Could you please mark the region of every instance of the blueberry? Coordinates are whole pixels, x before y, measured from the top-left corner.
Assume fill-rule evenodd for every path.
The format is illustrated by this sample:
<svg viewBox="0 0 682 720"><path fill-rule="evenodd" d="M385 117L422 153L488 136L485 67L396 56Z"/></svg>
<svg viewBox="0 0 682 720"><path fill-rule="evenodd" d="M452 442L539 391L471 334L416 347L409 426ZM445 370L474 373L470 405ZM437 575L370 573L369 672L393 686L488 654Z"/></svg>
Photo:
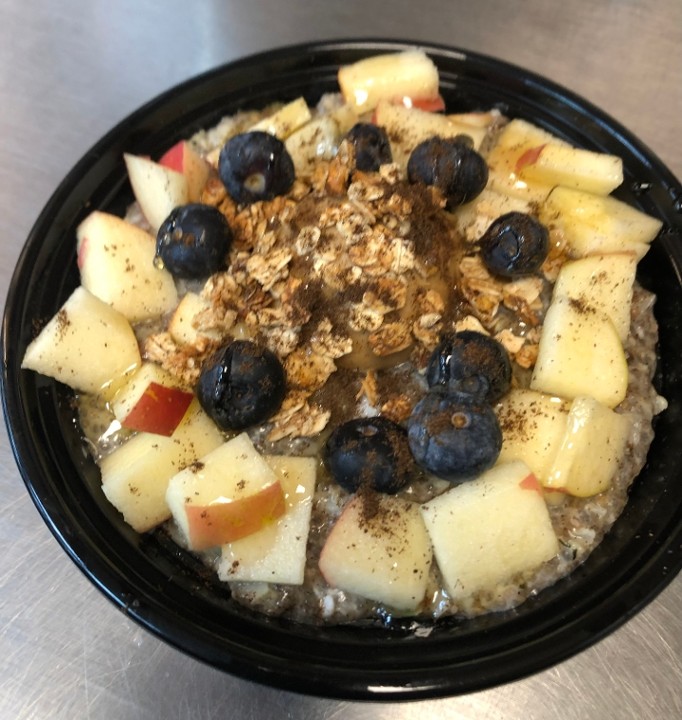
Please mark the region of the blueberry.
<svg viewBox="0 0 682 720"><path fill-rule="evenodd" d="M240 430L266 421L280 407L286 391L285 373L282 364L274 353L250 341L236 340L218 350L203 367L197 387L197 396L202 407L222 430Z"/></svg>
<svg viewBox="0 0 682 720"><path fill-rule="evenodd" d="M174 277L190 279L204 278L226 267L226 260L232 241L231 229L222 213L215 207L197 203L192 203L175 208L159 228L156 241L156 257Z"/></svg>
<svg viewBox="0 0 682 720"><path fill-rule="evenodd" d="M277 196L285 194L291 187L296 176L292 159L285 146L279 139L267 132L251 131L234 136L225 143L219 155L219 175L229 194L237 203L250 203L262 200L269 200Z"/></svg>
<svg viewBox="0 0 682 720"><path fill-rule="evenodd" d="M432 137L416 146L409 157L407 169L410 182L419 182L438 187L447 199L449 207L454 208L471 200L480 194L487 184L488 176L488 167L482 156L471 147L471 142L468 136L457 136L453 138Z"/></svg>
<svg viewBox="0 0 682 720"><path fill-rule="evenodd" d="M426 372L426 378L429 386L444 386L450 391L471 395L476 399L493 404L509 391L511 383L512 371L511 364L507 351L499 342L489 336L473 331L463 331L445 335L430 357Z"/></svg>
<svg viewBox="0 0 682 720"><path fill-rule="evenodd" d="M378 416L350 420L337 427L328 439L325 449L325 462L333 477L338 484L349 492L354 492L362 487L371 488L379 492L395 494L408 483L414 468L414 461L410 452L405 429L387 418Z"/></svg>
<svg viewBox="0 0 682 720"><path fill-rule="evenodd" d="M549 235L546 227L530 215L520 212L511 212L501 216L494 221L479 240L479 246L483 262L491 273L507 278L511 278L534 273L538 270L547 257L549 249Z"/></svg>
<svg viewBox="0 0 682 720"><path fill-rule="evenodd" d="M417 463L433 475L451 481L460 481L474 478L494 465L501 449L502 435L496 416L490 405L448 393L439 389L432 389L415 407L408 422L408 440L413 455Z"/></svg>
<svg viewBox="0 0 682 720"><path fill-rule="evenodd" d="M392 162L392 154L389 139L384 129L370 123L357 123L351 128L346 137L354 147L355 161L355 167L362 172L369 172L378 171L381 165Z"/></svg>

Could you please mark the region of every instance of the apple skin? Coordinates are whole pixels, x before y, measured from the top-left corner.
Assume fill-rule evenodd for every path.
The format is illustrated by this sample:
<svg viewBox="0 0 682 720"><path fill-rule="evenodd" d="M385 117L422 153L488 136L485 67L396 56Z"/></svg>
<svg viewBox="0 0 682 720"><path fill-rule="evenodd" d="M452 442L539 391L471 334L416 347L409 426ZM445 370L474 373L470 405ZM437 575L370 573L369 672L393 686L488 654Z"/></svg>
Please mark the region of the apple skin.
<svg viewBox="0 0 682 720"><path fill-rule="evenodd" d="M228 581L266 582L301 585L305 578L306 553L317 474L317 460L311 457L275 456L264 456L267 463L278 476L285 497L286 511L270 525L248 536L222 546L218 572L220 579Z"/></svg>
<svg viewBox="0 0 682 720"><path fill-rule="evenodd" d="M178 388L164 386L153 382L145 390L137 403L121 423L124 427L135 430L150 432L166 436L171 436L177 426L183 418L193 399L193 394Z"/></svg>
<svg viewBox="0 0 682 720"><path fill-rule="evenodd" d="M111 410L122 426L134 430L170 437L182 420L194 397L193 393L182 386L178 380L160 366L151 362L143 362L141 366L117 391L110 403Z"/></svg>
<svg viewBox="0 0 682 720"><path fill-rule="evenodd" d="M427 112L443 112L446 107L444 99L440 94L430 97L417 97L403 96L391 99L392 104L402 105L408 108L415 108Z"/></svg>
<svg viewBox="0 0 682 720"><path fill-rule="evenodd" d="M210 166L191 146L187 141L181 140L170 148L159 160L159 164L185 176L187 180L189 202L199 202L201 194L210 174Z"/></svg>
<svg viewBox="0 0 682 720"><path fill-rule="evenodd" d="M189 542L193 550L202 550L239 540L263 529L284 514L286 508L284 495L280 482L276 481L258 493L230 502L219 502L209 505L186 505L188 526L190 530Z"/></svg>
<svg viewBox="0 0 682 720"><path fill-rule="evenodd" d="M286 506L284 495L278 476L255 448L247 433L241 433L199 459L199 461L179 472L170 479L166 493L166 500L190 550L202 550L237 540L259 531L285 512Z"/></svg>
<svg viewBox="0 0 682 720"><path fill-rule="evenodd" d="M127 523L139 532L146 532L171 517L171 511L165 498L170 478L182 468L192 465L201 457L223 444L223 436L195 399L171 437L148 433L140 432L105 457L101 463L103 493L122 515Z"/></svg>

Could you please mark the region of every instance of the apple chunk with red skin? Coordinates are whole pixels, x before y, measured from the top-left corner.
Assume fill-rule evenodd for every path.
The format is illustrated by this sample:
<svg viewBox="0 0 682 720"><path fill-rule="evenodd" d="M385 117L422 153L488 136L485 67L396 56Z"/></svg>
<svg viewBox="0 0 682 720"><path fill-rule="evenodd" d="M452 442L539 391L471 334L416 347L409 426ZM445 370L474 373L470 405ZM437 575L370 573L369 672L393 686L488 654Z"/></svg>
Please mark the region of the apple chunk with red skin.
<svg viewBox="0 0 682 720"><path fill-rule="evenodd" d="M285 496L286 511L271 524L255 533L222 546L218 572L221 580L278 583L299 585L304 582L305 574L307 541L310 529L311 514L317 474L317 462L313 457L264 456L266 461L278 476Z"/></svg>
<svg viewBox="0 0 682 720"><path fill-rule="evenodd" d="M158 317L172 310L177 304L177 290L171 273L154 266L155 240L150 234L130 223L109 213L94 210L77 228L78 264L82 285L99 298L116 309L133 323Z"/></svg>
<svg viewBox="0 0 682 720"><path fill-rule="evenodd" d="M424 600L433 556L431 544L417 504L379 493L369 495L361 492L348 502L331 530L320 555L319 568L329 585L390 606L397 610L410 612L415 611Z"/></svg>
<svg viewBox="0 0 682 720"><path fill-rule="evenodd" d="M122 513L126 522L139 532L146 532L171 517L171 512L165 498L170 478L182 469L194 463L202 456L223 444L224 438L213 422L195 400L171 437L143 432L138 433L108 455L100 463L103 491L108 500Z"/></svg>
<svg viewBox="0 0 682 720"><path fill-rule="evenodd" d="M205 159L194 150L189 142L182 140L171 147L159 160L159 165L166 167L185 176L187 183L188 198L190 202L199 202L201 194L210 174L210 166Z"/></svg>
<svg viewBox="0 0 682 720"><path fill-rule="evenodd" d="M257 451L246 433L242 432L173 477L169 482L166 498L175 520L183 534L190 550L203 550L240 539L258 531L275 521L286 509L284 494L278 477L261 454Z"/></svg>
<svg viewBox="0 0 682 720"><path fill-rule="evenodd" d="M371 111L382 100L392 101L396 99L409 98L413 101L422 99L429 100L439 97L439 76L437 67L426 54L418 50L409 50L401 52L376 55L342 67L338 73L338 83L345 101L359 114Z"/></svg>
<svg viewBox="0 0 682 720"><path fill-rule="evenodd" d="M536 568L556 555L559 547L539 482L522 461L499 464L476 479L457 486L423 505L421 511L434 548L434 553L447 591L454 600L463 600L480 591L495 593L498 586L507 582L516 574Z"/></svg>
<svg viewBox="0 0 682 720"><path fill-rule="evenodd" d="M139 369L116 394L111 403L113 413L122 426L134 430L148 432L170 437L182 420L194 397L192 392L181 387L178 381L161 367L153 363L146 362Z"/></svg>

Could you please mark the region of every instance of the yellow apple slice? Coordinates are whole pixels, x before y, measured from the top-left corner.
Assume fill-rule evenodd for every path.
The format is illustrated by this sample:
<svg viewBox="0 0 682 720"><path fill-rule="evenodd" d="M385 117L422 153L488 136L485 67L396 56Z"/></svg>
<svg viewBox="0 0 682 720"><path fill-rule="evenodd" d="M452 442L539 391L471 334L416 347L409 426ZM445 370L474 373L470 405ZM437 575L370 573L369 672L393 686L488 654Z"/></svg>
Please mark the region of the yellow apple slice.
<svg viewBox="0 0 682 720"><path fill-rule="evenodd" d="M530 383L530 389L571 399L581 395L590 395L612 409L625 398L628 382L628 367L621 340L612 322L605 313L571 298L561 296L553 298L545 317L539 345L538 356Z"/></svg>
<svg viewBox="0 0 682 720"><path fill-rule="evenodd" d="M170 477L221 445L225 441L214 423L202 410L196 399L171 437L142 432L137 434L102 460L100 464L102 476L102 488L106 497L123 515L126 522L139 532L146 532L171 517L171 512L166 500L166 493Z"/></svg>
<svg viewBox="0 0 682 720"><path fill-rule="evenodd" d="M304 98L300 97L284 106L248 129L251 131L258 131L267 132L278 137L281 141L289 137L292 133L303 126L311 120L311 112Z"/></svg>
<svg viewBox="0 0 682 720"><path fill-rule="evenodd" d="M329 117L324 116L312 120L290 135L284 143L293 161L297 177L309 174L313 169L316 162L322 159L330 159L336 151L340 138L340 134L336 121Z"/></svg>
<svg viewBox="0 0 682 720"><path fill-rule="evenodd" d="M571 403L567 400L532 390L520 388L514 388L499 402L495 409L502 432L503 440L498 463L505 463L520 459L527 465L540 482L544 484L549 475L550 469L566 432L566 423Z"/></svg>
<svg viewBox="0 0 682 720"><path fill-rule="evenodd" d="M166 499L176 522L183 533L190 549L201 550L225 544L259 531L284 513L285 501L281 485L277 476L254 446L246 433L242 433L201 458L198 462L173 476L169 482Z"/></svg>
<svg viewBox="0 0 682 720"><path fill-rule="evenodd" d="M83 392L105 394L113 391L115 386L140 365L141 359L136 337L127 319L120 313L82 287L78 287L27 348L22 363L22 368L33 370Z"/></svg>
<svg viewBox="0 0 682 720"><path fill-rule="evenodd" d="M500 133L495 143L486 156L490 172L489 187L500 193L522 198L528 201L543 201L552 189L552 184L522 178L520 174L521 169L538 149L549 142L562 146L571 147L548 132L521 119L514 119L508 123Z"/></svg>
<svg viewBox="0 0 682 720"><path fill-rule="evenodd" d="M430 99L439 95L439 79L438 70L433 62L424 52L417 50L408 50L403 52L383 54L367 58L341 68L338 73L338 84L345 100L359 115L373 110L381 100L392 101L404 98L417 99Z"/></svg>
<svg viewBox="0 0 682 720"><path fill-rule="evenodd" d="M570 254L574 257L582 257L587 255L623 252L633 252L640 260L649 249L649 244L656 237L662 226L660 221L610 196L602 196L569 188L555 187L539 210L539 218L545 224L558 230L562 235Z"/></svg>
<svg viewBox="0 0 682 720"><path fill-rule="evenodd" d="M422 506L421 511L434 549L434 553L447 591L454 600L465 600L478 591L485 591L494 594L500 583L508 581L517 573L534 569L555 556L558 551L558 543L543 496L542 488L525 463L517 461L495 466L477 479L455 487Z"/></svg>
<svg viewBox="0 0 682 720"><path fill-rule="evenodd" d="M493 222L502 215L512 212L530 213L531 205L527 200L498 192L486 187L474 200L456 209L454 214L458 228L465 236L468 241L475 242L479 240Z"/></svg>
<svg viewBox="0 0 682 720"><path fill-rule="evenodd" d="M173 209L189 202L189 187L187 177L182 173L155 162L148 158L125 153L124 158L133 192L142 212L155 234Z"/></svg>
<svg viewBox="0 0 682 720"><path fill-rule="evenodd" d="M565 434L548 475L546 486L580 497L586 497L598 494L608 488L623 456L632 421L628 416L617 413L590 397L576 397L573 402L568 416Z"/></svg>
<svg viewBox="0 0 682 720"><path fill-rule="evenodd" d="M356 495L347 503L328 536L320 556L319 567L326 581L333 587L382 603L402 611L415 611L424 600L432 557L432 547L418 505L385 494L378 494L370 499L363 495Z"/></svg>
<svg viewBox="0 0 682 720"><path fill-rule="evenodd" d="M127 317L133 323L159 317L173 309L177 303L178 297L174 279L169 272L154 265L155 249L155 240L149 233L118 217L101 211L93 211L77 228L78 265L83 286Z"/></svg>
<svg viewBox="0 0 682 720"><path fill-rule="evenodd" d="M606 196L623 182L623 165L620 157L566 146L554 142L550 142L531 149L517 161L517 172L522 179L552 186L558 185Z"/></svg>
<svg viewBox="0 0 682 720"><path fill-rule="evenodd" d="M285 512L271 524L248 536L222 546L218 574L222 580L280 583L298 585L303 584L305 572L307 541L309 535L313 496L316 482L317 461L311 457L263 456L278 477L284 494L286 507Z"/></svg>
<svg viewBox="0 0 682 720"><path fill-rule="evenodd" d="M174 341L181 345L197 345L203 337L219 341L222 335L216 330L205 330L199 331L194 325L195 316L211 307L210 302L204 299L198 294L190 291L185 294L178 304L170 319L168 329Z"/></svg>
<svg viewBox="0 0 682 720"><path fill-rule="evenodd" d="M380 101L376 108L373 119L376 125L384 128L390 139L394 162L402 165L406 164L413 149L421 142L431 137L436 136L450 138L460 135L467 135L472 139L475 149L479 147L486 133L486 129L452 121L448 117L416 108L409 108L386 101Z"/></svg>
<svg viewBox="0 0 682 720"><path fill-rule="evenodd" d="M637 266L637 256L633 253L611 253L590 256L567 262L562 266L554 286L554 294L572 298L582 303L603 311L612 321L623 344L629 335L631 320L631 307L633 288Z"/></svg>

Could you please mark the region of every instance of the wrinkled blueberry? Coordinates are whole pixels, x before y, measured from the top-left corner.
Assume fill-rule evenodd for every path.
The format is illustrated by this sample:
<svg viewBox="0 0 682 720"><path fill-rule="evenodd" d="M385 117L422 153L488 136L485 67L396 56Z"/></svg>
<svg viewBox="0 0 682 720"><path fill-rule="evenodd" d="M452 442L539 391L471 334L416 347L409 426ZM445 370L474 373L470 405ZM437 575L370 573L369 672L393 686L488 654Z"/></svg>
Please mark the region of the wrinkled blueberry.
<svg viewBox="0 0 682 720"><path fill-rule="evenodd" d="M392 162L392 154L389 139L384 129L370 123L357 123L351 128L346 137L354 147L355 165L358 170L365 172L378 171L381 165Z"/></svg>
<svg viewBox="0 0 682 720"><path fill-rule="evenodd" d="M410 156L407 167L409 182L420 182L438 187L446 197L449 207L454 208L477 197L485 187L488 179L488 167L482 156L471 147L471 142L468 136L457 136L453 138L433 137L424 141L415 147Z"/></svg>
<svg viewBox="0 0 682 720"><path fill-rule="evenodd" d="M512 372L511 363L506 349L492 337L473 331L463 331L445 335L430 357L426 372L426 378L429 386L444 386L451 392L458 392L491 404L496 402L510 389Z"/></svg>
<svg viewBox="0 0 682 720"><path fill-rule="evenodd" d="M203 367L197 387L197 396L202 407L222 430L238 430L264 422L280 407L286 391L285 373L282 364L274 353L250 341L236 340L217 351Z"/></svg>
<svg viewBox="0 0 682 720"><path fill-rule="evenodd" d="M229 194L238 203L250 203L262 200L269 200L277 196L285 194L291 187L296 176L292 159L283 143L275 136L263 131L251 131L234 136L225 143L219 155L219 175Z"/></svg>
<svg viewBox="0 0 682 720"><path fill-rule="evenodd" d="M532 216L521 212L510 212L499 217L491 224L479 241L479 246L483 262L491 273L504 277L510 278L534 273L538 270L547 257L549 249L549 237L547 228Z"/></svg>
<svg viewBox="0 0 682 720"><path fill-rule="evenodd" d="M371 488L379 492L394 494L408 483L415 464L408 445L406 430L399 425L385 417L378 417L353 419L337 427L328 439L325 449L325 462L335 481L347 491L354 492L363 487Z"/></svg>
<svg viewBox="0 0 682 720"><path fill-rule="evenodd" d="M189 279L197 279L206 277L225 268L227 255L230 249L232 238L231 230L223 214L215 207L198 203L192 203L175 208L159 228L156 241L156 257L174 277Z"/></svg>
<svg viewBox="0 0 682 720"><path fill-rule="evenodd" d="M413 455L417 463L427 471L438 477L451 481L460 481L474 478L494 465L501 449L502 435L495 413L488 404L465 399L460 395L453 395L438 389L432 389L415 407L408 422L408 440Z"/></svg>

